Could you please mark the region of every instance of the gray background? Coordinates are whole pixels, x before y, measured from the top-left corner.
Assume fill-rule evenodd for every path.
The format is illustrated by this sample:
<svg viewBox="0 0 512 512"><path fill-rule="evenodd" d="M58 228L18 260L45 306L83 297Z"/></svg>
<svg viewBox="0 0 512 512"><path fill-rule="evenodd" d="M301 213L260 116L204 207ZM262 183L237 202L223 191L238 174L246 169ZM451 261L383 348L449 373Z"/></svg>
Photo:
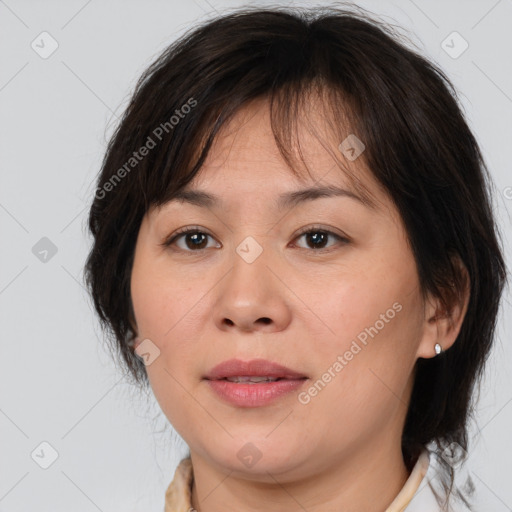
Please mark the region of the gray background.
<svg viewBox="0 0 512 512"><path fill-rule="evenodd" d="M85 230L86 215L105 145L139 75L160 51L194 23L243 4L235 1L127 1L73 0L68 2L0 0L0 130L1 160L0 217L2 240L0 271L1 356L0 361L0 511L163 511L163 494L187 448L167 424L152 396L142 396L125 383L101 340L101 333L82 282L82 268L91 241ZM458 89L466 114L483 150L496 184L496 213L503 235L507 256L510 261L512 182L510 160L512 105L512 0L450 1L403 0L399 1L363 1L358 4L405 28L422 51L442 67ZM486 373L472 435L474 439L467 468L479 490L483 510L497 512L512 510L511 422L512 418L511 343L512 314L507 290L498 324L498 339ZM446 53L441 44L455 30L470 44L467 50L455 59ZM51 39L40 40L44 30L59 44L55 53L44 59L30 46L34 40L39 52L51 50ZM59 454L48 470L39 466L51 462L51 450L40 443L48 442ZM310 2L288 2L292 5L317 5ZM53 255L50 248L46 236L58 251ZM453 51L460 49L460 42L455 41Z"/></svg>

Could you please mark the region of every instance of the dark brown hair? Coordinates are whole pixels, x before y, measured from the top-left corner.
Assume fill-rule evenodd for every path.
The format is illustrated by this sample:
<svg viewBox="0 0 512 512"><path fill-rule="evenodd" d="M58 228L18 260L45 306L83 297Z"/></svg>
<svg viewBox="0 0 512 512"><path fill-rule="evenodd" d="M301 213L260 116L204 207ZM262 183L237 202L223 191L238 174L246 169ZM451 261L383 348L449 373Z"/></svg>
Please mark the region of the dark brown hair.
<svg viewBox="0 0 512 512"><path fill-rule="evenodd" d="M414 388L403 433L402 449L406 463L410 469L422 447L433 441L439 449L454 442L467 450L467 423L472 411L472 396L492 344L500 298L507 276L492 212L490 178L478 145L464 117L454 87L440 69L403 43L391 25L374 19L361 9L346 9L332 6L313 8L244 8L195 27L166 49L143 74L106 151L89 217L89 229L95 239L85 267L86 281L103 326L130 375L140 384L147 385L146 369L132 348L135 326L130 295L130 280L135 244L141 221L150 206L163 204L194 177L202 165L217 132L248 101L258 98L270 99L272 131L284 159L295 173L291 151L293 126L308 107L309 94L315 90L323 100L325 116L339 141L352 132L367 146L360 158L393 200L402 217L417 266L422 292L435 294L449 309L468 283L471 291L468 308L456 343L439 357L417 360ZM456 262L463 262L470 280L467 284Z"/></svg>

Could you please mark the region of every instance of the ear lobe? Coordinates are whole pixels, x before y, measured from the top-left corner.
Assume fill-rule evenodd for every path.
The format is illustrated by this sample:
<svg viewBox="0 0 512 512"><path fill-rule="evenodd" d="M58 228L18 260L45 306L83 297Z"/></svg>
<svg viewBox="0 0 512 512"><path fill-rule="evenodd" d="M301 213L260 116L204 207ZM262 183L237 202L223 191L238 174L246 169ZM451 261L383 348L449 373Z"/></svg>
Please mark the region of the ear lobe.
<svg viewBox="0 0 512 512"><path fill-rule="evenodd" d="M135 351L142 341L142 340L139 339L138 336L135 336L132 343L133 343L132 346L134 350Z"/></svg>
<svg viewBox="0 0 512 512"><path fill-rule="evenodd" d="M462 277L459 281L459 288L455 288L456 284L453 283L452 288L446 291L444 302L441 298L429 296L425 310L425 316L422 339L418 347L417 358L431 358L436 356L436 344L440 345L442 351L448 350L455 342L460 331L465 316L467 311L470 296L469 275L464 265L459 260L458 265Z"/></svg>
<svg viewBox="0 0 512 512"><path fill-rule="evenodd" d="M131 336L127 343L130 347L132 351L135 351L138 346L141 342L142 341L139 337L137 327L134 319L132 315L130 315L129 320L130 328L132 332Z"/></svg>
<svg viewBox="0 0 512 512"><path fill-rule="evenodd" d="M133 335L136 336L138 332L135 317L133 305L133 303L130 296L129 303L129 305L128 322L132 331Z"/></svg>

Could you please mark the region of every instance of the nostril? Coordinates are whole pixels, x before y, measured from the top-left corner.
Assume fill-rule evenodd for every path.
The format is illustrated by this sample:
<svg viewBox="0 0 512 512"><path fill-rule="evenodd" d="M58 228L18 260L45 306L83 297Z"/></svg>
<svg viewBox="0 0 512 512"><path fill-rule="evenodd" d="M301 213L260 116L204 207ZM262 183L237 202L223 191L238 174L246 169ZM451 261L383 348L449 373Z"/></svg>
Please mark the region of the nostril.
<svg viewBox="0 0 512 512"><path fill-rule="evenodd" d="M271 324L272 322L272 320L270 318L266 317L260 317L256 322L265 324L266 325ZM225 325L234 326L235 324L236 323L231 320L232 319L226 318L222 321ZM249 330L249 327L247 327L247 330ZM241 322L239 325L242 326Z"/></svg>

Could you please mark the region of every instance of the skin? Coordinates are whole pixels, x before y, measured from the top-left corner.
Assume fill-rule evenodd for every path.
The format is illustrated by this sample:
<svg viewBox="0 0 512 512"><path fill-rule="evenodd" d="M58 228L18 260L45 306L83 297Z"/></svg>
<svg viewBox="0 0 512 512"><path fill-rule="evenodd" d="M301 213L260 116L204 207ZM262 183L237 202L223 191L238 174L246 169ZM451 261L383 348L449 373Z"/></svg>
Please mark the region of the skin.
<svg viewBox="0 0 512 512"><path fill-rule="evenodd" d="M153 392L167 418L189 446L194 474L192 506L200 512L241 511L384 511L398 493L409 476L402 457L400 440L412 386L414 364L419 357L435 357L434 345L439 342L445 351L456 340L467 304L456 305L449 316L443 313L434 297L422 302L415 263L399 213L359 158L345 164L353 167L374 198L377 208L372 209L349 197L323 197L278 212L275 205L278 194L312 185L333 184L352 190L349 181L320 142L301 126L301 147L313 177L295 178L279 154L270 129L267 103L262 99L245 106L217 138L202 169L187 188L203 190L221 196L223 205L207 208L174 200L148 212L141 223L130 284L139 343L148 337L161 353L146 369ZM231 358L263 358L285 365L309 377L301 391L308 390L350 347L357 335L377 322L396 302L402 307L308 404L300 404L295 391L264 407L242 408L225 403L210 389L203 376L218 363ZM185 226L197 226L208 235L199 251L187 234L167 248L160 244L178 229ZM250 265L235 250L248 235L254 238L264 250ZM263 455L255 465L248 469L236 455L250 441ZM345 244L331 235L322 243L308 235L296 236L300 228L310 227L349 238ZM320 117L314 119L316 129L335 152L339 142L331 139Z"/></svg>

